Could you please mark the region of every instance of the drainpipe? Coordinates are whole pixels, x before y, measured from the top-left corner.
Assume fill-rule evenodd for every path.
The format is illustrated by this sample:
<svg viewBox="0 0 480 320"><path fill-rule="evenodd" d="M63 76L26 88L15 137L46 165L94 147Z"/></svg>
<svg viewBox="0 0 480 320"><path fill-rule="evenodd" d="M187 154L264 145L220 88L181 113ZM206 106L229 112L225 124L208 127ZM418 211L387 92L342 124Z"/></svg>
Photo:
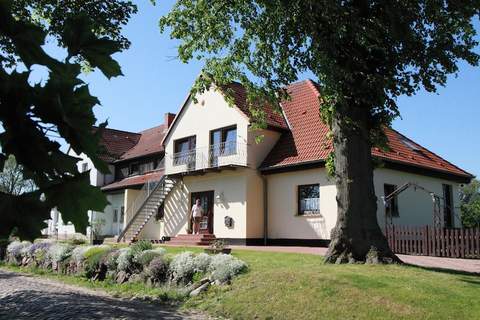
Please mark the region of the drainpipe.
<svg viewBox="0 0 480 320"><path fill-rule="evenodd" d="M263 200L264 228L264 246L267 246L268 240L268 184L267 179L266 177L262 175L263 187Z"/></svg>

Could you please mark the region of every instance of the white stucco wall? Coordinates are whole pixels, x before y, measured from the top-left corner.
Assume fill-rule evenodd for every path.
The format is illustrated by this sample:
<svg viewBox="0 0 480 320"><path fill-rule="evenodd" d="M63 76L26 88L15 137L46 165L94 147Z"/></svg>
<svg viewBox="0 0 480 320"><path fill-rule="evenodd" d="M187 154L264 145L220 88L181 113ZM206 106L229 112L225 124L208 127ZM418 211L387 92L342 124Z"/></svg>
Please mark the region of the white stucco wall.
<svg viewBox="0 0 480 320"><path fill-rule="evenodd" d="M190 198L192 192L214 191L214 220L213 227L215 235L220 238L245 238L247 234L247 176L244 171L250 169L240 169L232 171L228 170L217 173L210 173L203 176L191 176L184 177L183 182L176 187L171 193L167 199L165 206L165 235L170 236L174 236L178 234L185 234L187 231L189 211L192 205ZM229 216L233 218L234 222L233 228L227 228L224 223L225 216Z"/></svg>
<svg viewBox="0 0 480 320"><path fill-rule="evenodd" d="M311 170L299 171L269 175L267 176L268 190L268 237L272 239L329 239L330 231L334 226L336 221L336 189L333 181L327 180L327 176L324 169L313 169ZM320 186L320 215L316 216L299 216L297 213L297 189L298 185L311 184L316 184L317 182Z"/></svg>
<svg viewBox="0 0 480 320"><path fill-rule="evenodd" d="M375 169L374 176L374 181L377 198L377 207L378 205L377 215L380 226L384 227L385 221L385 208L381 198L384 194L384 184L392 184L399 187L406 183L411 182L415 183L443 198L443 184L448 184L452 186L452 193L454 212L454 217L455 227L461 227L459 204L459 184L451 181L388 169ZM399 217L393 217L393 223L401 225L431 225L433 222L433 204L431 196L426 192L410 188L398 195L398 203ZM443 214L443 202L442 204L442 216Z"/></svg>
<svg viewBox="0 0 480 320"><path fill-rule="evenodd" d="M268 237L274 239L329 239L331 230L335 226L337 213L335 181L327 179L325 168L275 174L267 176L268 186ZM443 196L442 184L452 184L453 197L455 212L455 226L460 227L458 206L459 202L458 191L458 184L450 181L398 171L387 169L376 169L374 173L374 184L377 197L377 216L380 227L384 226L385 207L381 198L383 196L384 184L393 184L399 187L408 182L414 182L438 195ZM409 189L398 196L399 217L394 218L393 223L401 225L431 225L433 221L433 203L429 194L419 190ZM297 216L297 185L320 183L320 216Z"/></svg>
<svg viewBox="0 0 480 320"><path fill-rule="evenodd" d="M221 128L236 125L237 127L237 143L246 146L248 141L248 129L249 121L246 116L235 107L230 107L225 100L221 93L213 89L197 96L197 104L191 98L187 101L183 111L178 115L172 128L170 134L164 142L167 156L166 155L165 170L166 174L174 173L177 168L173 168L170 156L174 153L174 141L183 138L195 135L196 139L197 157L201 151L206 152L210 144L210 131ZM246 165L247 160L245 155L244 164Z"/></svg>
<svg viewBox="0 0 480 320"><path fill-rule="evenodd" d="M120 230L122 230L124 225L123 221L120 221L121 215L121 207L124 206L124 191L122 190L117 192L107 194L107 200L110 204L106 207L103 214L98 214L97 216L105 220L105 225L102 230L103 234L108 235L118 235ZM118 220L121 222L113 222L114 212L115 208L118 212Z"/></svg>

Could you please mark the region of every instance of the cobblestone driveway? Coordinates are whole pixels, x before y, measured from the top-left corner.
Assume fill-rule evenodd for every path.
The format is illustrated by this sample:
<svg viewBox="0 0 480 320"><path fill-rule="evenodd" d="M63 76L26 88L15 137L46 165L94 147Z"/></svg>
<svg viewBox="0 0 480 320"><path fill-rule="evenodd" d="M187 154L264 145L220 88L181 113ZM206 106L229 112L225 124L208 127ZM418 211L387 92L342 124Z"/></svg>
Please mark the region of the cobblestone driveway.
<svg viewBox="0 0 480 320"><path fill-rule="evenodd" d="M0 269L0 319L50 319L54 320L69 319L160 319L170 320L185 319L208 319L203 315L182 313L158 304L112 298L106 294L99 292L72 286L46 279L11 272Z"/></svg>

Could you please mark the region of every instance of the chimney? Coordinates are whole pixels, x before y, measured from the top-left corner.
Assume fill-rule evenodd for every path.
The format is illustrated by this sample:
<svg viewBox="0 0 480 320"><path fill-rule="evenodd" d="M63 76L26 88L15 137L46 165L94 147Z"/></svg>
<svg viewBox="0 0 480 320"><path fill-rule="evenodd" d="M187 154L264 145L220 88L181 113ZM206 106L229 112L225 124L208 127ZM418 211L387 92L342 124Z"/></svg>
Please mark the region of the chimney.
<svg viewBox="0 0 480 320"><path fill-rule="evenodd" d="M165 113L164 120L164 124L165 124L167 129L170 128L171 125L176 115L177 114L169 113Z"/></svg>

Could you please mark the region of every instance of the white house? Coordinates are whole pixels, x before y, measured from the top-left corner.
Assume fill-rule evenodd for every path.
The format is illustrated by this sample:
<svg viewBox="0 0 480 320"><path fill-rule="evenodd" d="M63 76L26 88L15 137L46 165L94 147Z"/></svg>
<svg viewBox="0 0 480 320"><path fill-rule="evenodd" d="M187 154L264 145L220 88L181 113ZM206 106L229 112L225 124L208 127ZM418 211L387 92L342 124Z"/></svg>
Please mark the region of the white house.
<svg viewBox="0 0 480 320"><path fill-rule="evenodd" d="M238 244L273 244L326 245L336 221L337 209L335 184L326 174L325 160L332 150L332 144L328 136L328 127L321 121L319 113L319 92L315 83L309 80L287 86L291 99L281 104L281 114L266 106L267 129L255 131L251 129L252 117L246 105L245 90L240 84L232 83L229 87L234 93L234 106L227 105L222 88L214 88L196 97L196 101L189 95L176 115L168 114L162 129L155 134L129 133L113 130L107 131L103 143L113 156L108 161L113 166L114 176L105 179L101 185L111 204L104 210L103 217L110 222L104 233L117 236L118 241L133 241L138 239L165 240L180 243L207 244L217 237ZM378 204L377 216L380 226L385 226L386 222L403 225L441 225L447 227L460 227L458 187L472 179L471 175L389 127L385 132L388 138L390 150L372 149L372 155L382 163L374 170L374 181ZM201 235L190 235L192 227L190 211L195 199L201 199L204 215L201 224ZM414 185L395 196L385 207L383 198L407 183ZM164 158L164 165L147 164L149 152L144 150L156 150L157 160ZM261 143L256 142L258 136L262 136Z"/></svg>

